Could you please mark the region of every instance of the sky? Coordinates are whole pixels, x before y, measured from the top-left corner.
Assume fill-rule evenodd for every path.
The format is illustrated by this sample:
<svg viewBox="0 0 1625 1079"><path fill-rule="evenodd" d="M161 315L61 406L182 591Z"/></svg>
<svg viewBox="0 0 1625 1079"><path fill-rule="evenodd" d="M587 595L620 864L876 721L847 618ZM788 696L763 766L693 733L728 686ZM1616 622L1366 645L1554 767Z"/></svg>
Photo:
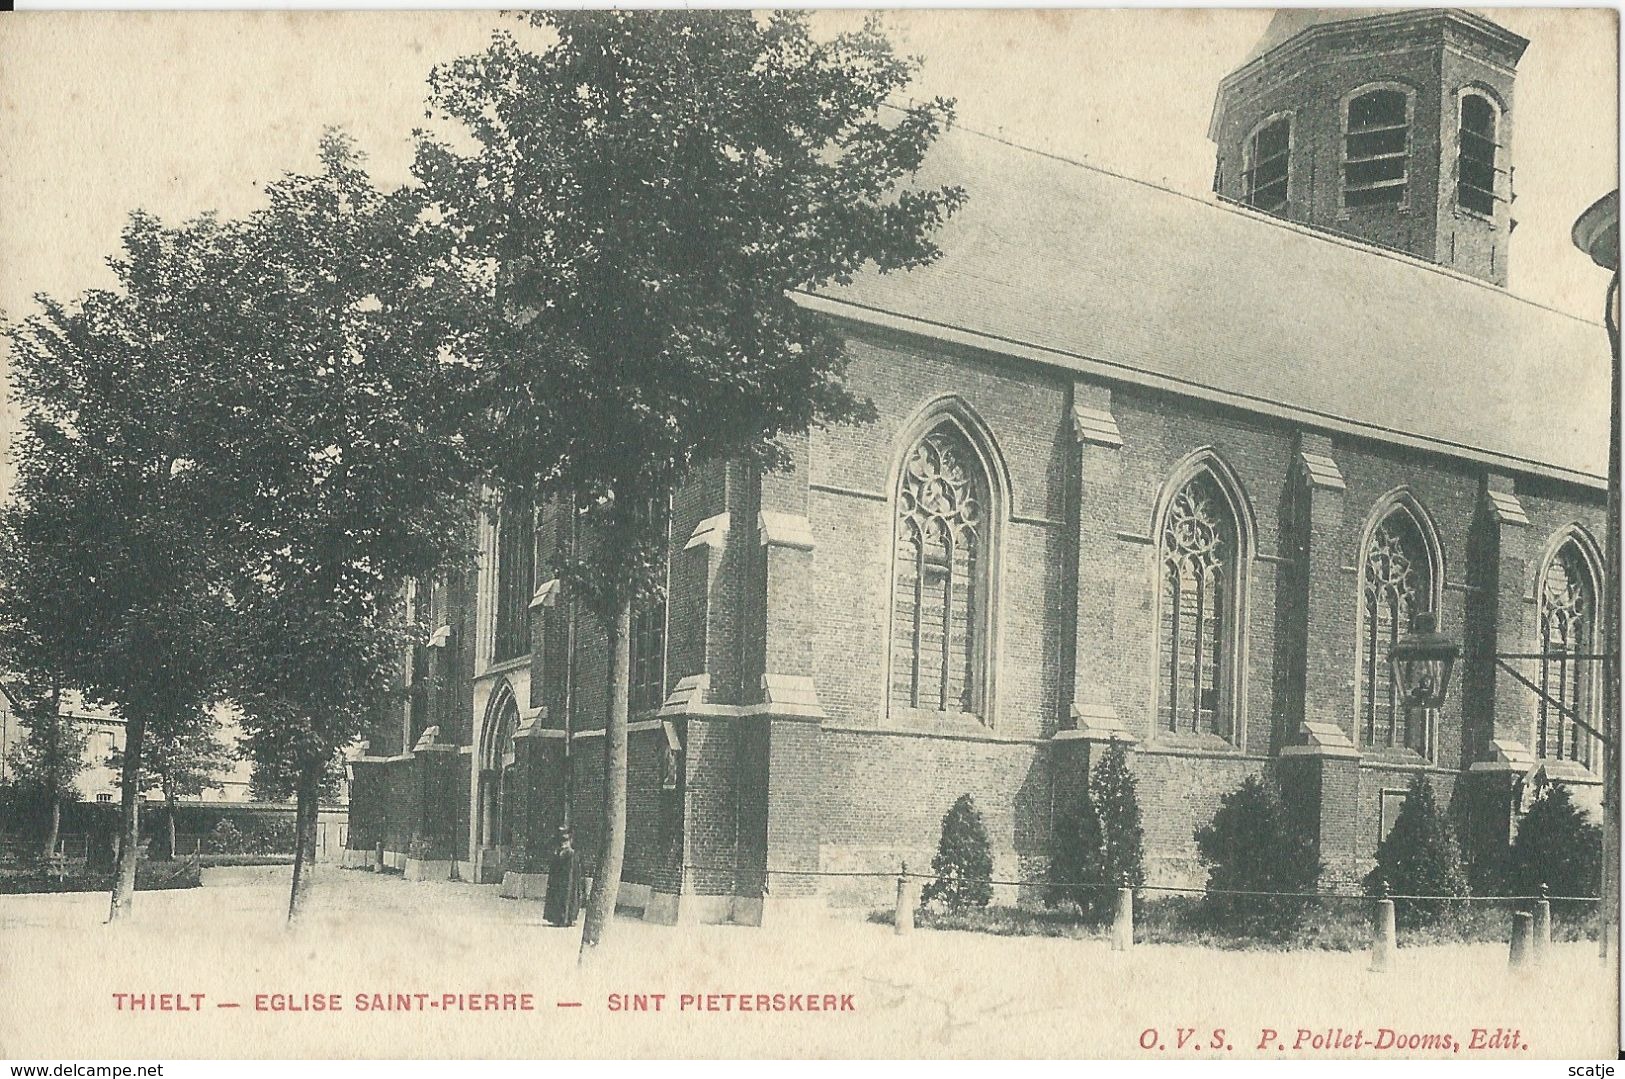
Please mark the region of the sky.
<svg viewBox="0 0 1625 1079"><path fill-rule="evenodd" d="M479 50L501 17L491 12L18 13L0 21L0 311L12 319L31 313L37 291L64 298L113 281L104 261L117 247L120 226L133 208L177 221L211 209L237 215L260 205L262 185L285 172L315 170L317 142L325 126L340 125L358 140L379 183L406 181L413 127L424 122L425 78L433 64ZM895 44L924 61L914 93L956 97L960 124L1199 196L1210 192L1214 153L1206 132L1217 82L1243 60L1272 18L1268 9L895 11L887 16ZM1505 9L1481 12L1532 42L1519 66L1511 150L1517 185L1509 289L1546 305L1598 321L1606 278L1570 245L1569 230L1579 213L1618 183L1617 24L1613 10ZM855 12L820 12L814 27L827 33L856 23Z"/></svg>

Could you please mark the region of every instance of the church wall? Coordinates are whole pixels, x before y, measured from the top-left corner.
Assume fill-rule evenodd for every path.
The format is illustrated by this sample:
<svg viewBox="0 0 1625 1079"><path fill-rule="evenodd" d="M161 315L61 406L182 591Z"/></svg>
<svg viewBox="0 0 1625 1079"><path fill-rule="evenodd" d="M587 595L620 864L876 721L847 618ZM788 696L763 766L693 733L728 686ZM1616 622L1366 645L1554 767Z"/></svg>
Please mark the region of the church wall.
<svg viewBox="0 0 1625 1079"><path fill-rule="evenodd" d="M1103 654L1079 645L1083 663L1101 663L1116 713L1140 742L1132 758L1144 812L1151 879L1167 883L1200 881L1192 833L1210 820L1222 796L1263 767L1281 744L1299 741L1303 689L1290 677L1282 642L1302 637L1299 588L1314 589L1323 605L1344 615L1307 655L1307 678L1333 701L1338 724L1358 744L1356 646L1363 542L1378 500L1403 487L1419 502L1437 531L1443 564L1440 592L1442 625L1457 637L1466 635L1474 594L1494 587L1471 578L1482 517L1484 468L1431 454L1350 437L1324 438L1347 483L1327 528L1339 570L1332 576L1298 577L1303 521L1292 505L1302 482L1297 456L1304 433L1285 422L1130 387L1115 387L1111 409L1123 437L1115 480L1099 488L1117 542L1083 554L1084 585L1111 604L1111 647ZM924 347L858 341L853 381L862 386L870 363L904 370L873 428L825 432L815 441L810 516L816 542L814 593L825 624L818 638L816 676L821 702L829 713L823 743L822 863L826 869L873 869L930 857L943 813L959 793L972 793L987 819L1000 874L1036 875L1048 854L1051 784L1043 765L1050 748L976 740L947 721L940 731L899 731L882 716L892 512L889 494L894 432L917 404L952 386L990 412L1026 395L1032 412L1015 451L1004 444L1007 421L987 421L1014 475L1064 476L1054 459L1078 451L1064 432L1041 474L1039 450L1053 433L1045 419L1062 394L1038 372L1001 368L947 352L932 358ZM1155 507L1168 477L1182 459L1210 448L1232 469L1250 508L1254 558L1249 565L1245 734L1242 748L1193 747L1154 731ZM1323 811L1344 821L1327 834L1352 837L1351 866L1367 868L1379 839L1383 790L1406 787L1420 760L1413 755L1371 751L1357 772L1326 794ZM1029 620L1034 610L1053 612L1066 592L1064 529L1006 527L1004 618ZM1055 645L1040 649L1039 680L1020 670L1003 685L993 736L1046 739L1055 727L1012 713L1011 700L1070 703L1058 644L1065 612L1038 620ZM1458 772L1478 758L1479 738L1467 689L1457 688L1437 719L1435 759L1426 766L1442 805L1450 805ZM1598 499L1582 509L1568 490L1532 510L1535 530L1556 528L1542 521L1599 515ZM1011 608L1023 587L1035 598Z"/></svg>
<svg viewBox="0 0 1625 1079"><path fill-rule="evenodd" d="M834 722L866 726L887 725L886 680L896 472L907 427L936 400L951 393L986 423L1009 480L1009 502L998 528L999 662L990 729L1003 737L1040 737L1057 729L1060 704L1059 643L1063 614L1056 601L1062 589L1067 458L1072 446L1067 409L1067 382L1032 364L1014 364L922 343L853 335L848 383L856 394L873 400L879 415L876 423L817 432L811 444L809 518L814 536L812 589L819 613L811 647L820 701ZM989 727L976 723L967 733L986 734Z"/></svg>
<svg viewBox="0 0 1625 1079"><path fill-rule="evenodd" d="M1048 859L1051 802L1046 747L1035 742L935 736L895 730L825 728L821 743L823 802L820 868L827 872L896 872L905 860L912 871L928 870L935 853L944 816L960 795L971 794L984 820L998 880L1041 878ZM825 890L834 902L879 901L894 885L890 879L833 880ZM1016 888L1003 885L997 892L1011 902L1020 897Z"/></svg>
<svg viewBox="0 0 1625 1079"><path fill-rule="evenodd" d="M1079 448L1070 407L1090 386L1069 373L889 334L853 331L850 385L877 405L877 423L814 433L801 470L812 549L798 574L768 575L755 512L761 490L734 464L699 476L676 497L667 686L702 669L717 679L706 702L722 711L686 719L683 790L661 790L661 731L649 725L632 732L626 881L675 891L675 865L686 861L693 895L749 894L763 867L788 864L774 842L801 833L821 872L881 872L928 867L949 805L968 792L983 811L1000 880L1043 878L1057 792L1076 787L1051 736L1069 726L1075 684L1098 682L1136 745L1129 762L1139 784L1150 883L1200 884L1193 835L1246 776L1270 770L1280 746L1298 742L1306 692L1331 703L1329 714L1358 745L1356 637L1363 539L1379 499L1405 487L1436 528L1443 558L1442 615L1445 631L1488 648L1531 650L1534 639L1494 640L1496 572L1523 573L1517 599L1532 607L1537 560L1551 534L1575 520L1602 534L1601 495L1552 482L1515 481L1529 523L1523 560L1486 557L1485 468L1365 439L1317 434L1287 422L1138 387L1111 386L1110 411L1124 442L1120 449ZM895 471L907 428L932 401L951 392L984 423L1010 490L998 536L1000 664L991 721L888 717L885 690ZM1210 450L1235 478L1250 533L1243 720L1239 745L1196 744L1156 730L1154 693L1159 499L1181 461ZM768 718L727 712L758 706L768 581L812 607L804 641L823 717L811 740L762 736ZM1372 754L1319 789L1316 811L1333 820L1339 883L1368 867L1381 834L1383 791L1407 788L1417 760ZM1442 805L1453 805L1460 771L1480 758L1507 704L1478 700L1467 660L1439 720L1437 759L1426 768ZM508 671L521 700L549 706L543 726L562 728L564 602L537 614L532 665ZM601 731L607 706L605 636L590 616L578 623L574 729ZM1337 462L1345 487L1313 510L1333 573L1307 573L1303 554L1307 525L1300 453L1311 440ZM590 864L601 836L602 737L575 743L575 843ZM884 903L890 878L824 878L814 887L836 903ZM464 683L461 728L477 731L492 677ZM725 544L683 549L697 524L727 509L730 522ZM1297 659L1307 597L1336 614ZM393 795L386 842L406 843L411 791ZM1082 453L1088 453L1078 510L1070 503ZM1036 890L1001 887L1001 900L1037 899ZM450 616L473 640L471 607ZM530 842L547 842L556 824L532 826ZM773 812L787 792L806 812ZM1072 633L1085 679L1070 670ZM1078 534L1106 538L1076 551ZM1070 590L1075 566L1083 602Z"/></svg>
<svg viewBox="0 0 1625 1079"><path fill-rule="evenodd" d="M1244 717L1245 727L1238 745L1250 751L1268 751L1274 717L1284 706L1274 698L1276 651L1273 646L1276 585L1281 569L1281 492L1292 470L1293 432L1284 424L1209 405L1194 404L1147 391L1120 388L1113 393L1113 412L1123 436L1120 485L1112 496L1118 540L1089 570L1116 583L1115 655L1108 672L1117 714L1147 750L1175 751L1180 747L1155 729L1156 686L1154 604L1159 578L1158 502L1178 464L1199 450L1210 449L1234 472L1254 525L1253 559L1248 566L1248 608Z"/></svg>
<svg viewBox="0 0 1625 1079"><path fill-rule="evenodd" d="M1359 678L1357 644L1364 551L1361 546L1380 499L1399 488L1407 489L1427 514L1437 532L1443 564L1442 584L1438 587L1440 628L1460 641L1466 621L1468 542L1480 501L1480 470L1424 454L1350 440L1336 440L1333 452L1347 483L1341 534L1342 569L1339 581L1315 581L1312 587L1333 589L1348 612L1347 628L1329 652L1330 678L1340 678L1347 689L1342 695L1345 730L1358 747L1364 742L1357 715ZM1463 697L1452 691L1437 719L1436 765L1455 768L1465 767ZM1388 751L1362 747L1367 756L1389 756Z"/></svg>

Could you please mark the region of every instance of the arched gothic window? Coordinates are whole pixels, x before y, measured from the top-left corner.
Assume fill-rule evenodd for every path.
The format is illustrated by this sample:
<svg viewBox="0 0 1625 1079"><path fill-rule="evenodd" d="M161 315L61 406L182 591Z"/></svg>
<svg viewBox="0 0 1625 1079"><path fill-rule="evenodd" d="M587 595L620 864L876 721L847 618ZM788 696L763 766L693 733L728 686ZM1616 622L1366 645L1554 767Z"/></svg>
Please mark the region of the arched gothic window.
<svg viewBox="0 0 1625 1079"><path fill-rule="evenodd" d="M1161 573L1158 713L1160 731L1231 736L1231 704L1225 689L1234 660L1235 606L1237 602L1238 533L1231 506L1211 474L1204 470L1192 477L1172 496L1162 524L1160 546Z"/></svg>
<svg viewBox="0 0 1625 1079"><path fill-rule="evenodd" d="M1392 646L1409 631L1414 615L1432 608L1434 571L1428 545L1413 514L1396 506L1375 528L1367 551L1362 572L1361 704L1364 745L1375 748L1408 748L1427 757L1429 748L1426 713L1404 707L1389 659Z"/></svg>
<svg viewBox="0 0 1625 1079"><path fill-rule="evenodd" d="M986 520L989 482L978 457L954 423L943 423L922 437L905 458L897 501L891 700L895 706L948 713L981 713L983 706L983 657L986 649L988 536Z"/></svg>
<svg viewBox="0 0 1625 1079"><path fill-rule="evenodd" d="M1480 94L1468 94L1461 98L1458 137L1458 203L1463 207L1488 216L1494 215L1497 120L1495 106Z"/></svg>
<svg viewBox="0 0 1625 1079"><path fill-rule="evenodd" d="M534 592L535 535L534 514L530 498L516 497L503 500L498 520L496 540L496 594L492 662L498 664L530 653L530 623L529 604Z"/></svg>
<svg viewBox="0 0 1625 1079"><path fill-rule="evenodd" d="M1596 585L1590 568L1577 542L1571 538L1556 551L1545 569L1539 600L1541 652L1546 657L1541 661L1540 680L1542 691L1562 708L1544 699L1539 700L1535 743L1536 755L1543 759L1570 760L1590 766L1591 737L1572 719L1576 716L1591 724L1590 662L1577 658L1591 652L1596 621Z"/></svg>

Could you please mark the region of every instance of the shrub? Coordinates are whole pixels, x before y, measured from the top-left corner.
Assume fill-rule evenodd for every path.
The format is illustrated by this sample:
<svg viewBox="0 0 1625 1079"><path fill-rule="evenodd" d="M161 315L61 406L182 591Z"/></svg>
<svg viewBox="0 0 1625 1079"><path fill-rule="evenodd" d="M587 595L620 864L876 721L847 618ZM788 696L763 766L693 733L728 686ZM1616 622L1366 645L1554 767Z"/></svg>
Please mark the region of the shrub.
<svg viewBox="0 0 1625 1079"><path fill-rule="evenodd" d="M1105 842L1099 817L1086 784L1071 807L1063 809L1056 819L1053 850L1045 899L1047 906L1054 907L1070 901L1092 917L1099 917L1101 905L1100 895L1115 896L1114 892L1104 886Z"/></svg>
<svg viewBox="0 0 1625 1079"><path fill-rule="evenodd" d="M207 838L206 847L210 853L231 854L256 853L245 849L246 844L244 835L230 820L222 819L214 827Z"/></svg>
<svg viewBox="0 0 1625 1079"><path fill-rule="evenodd" d="M1194 834L1201 861L1208 867L1207 888L1216 891L1265 891L1304 894L1313 890L1323 869L1311 840L1292 818L1273 784L1249 775L1238 788L1224 796L1212 822ZM1287 896L1248 896L1208 894L1204 904L1207 914L1228 928L1245 933L1279 933L1298 927L1312 899Z"/></svg>
<svg viewBox="0 0 1625 1079"><path fill-rule="evenodd" d="M1104 881L1111 884L1138 887L1144 885L1143 828L1135 781L1128 767L1126 745L1114 738L1095 768L1091 777L1090 794L1100 822L1104 852L1101 870ZM1115 906L1115 893L1105 892L1106 901Z"/></svg>
<svg viewBox="0 0 1625 1079"><path fill-rule="evenodd" d="M1601 856L1602 840L1600 827L1588 821L1563 784L1551 784L1538 795L1521 822L1509 855L1507 884L1512 895L1535 895L1545 883L1553 895L1599 896L1602 877ZM1553 910L1584 914L1596 904L1558 901L1553 902Z"/></svg>
<svg viewBox="0 0 1625 1079"><path fill-rule="evenodd" d="M934 878L923 890L922 902L927 904L939 901L950 910L960 910L972 907L986 907L991 900L992 857L984 823L970 795L966 793L958 799L944 817L938 850L932 865Z"/></svg>
<svg viewBox="0 0 1625 1079"><path fill-rule="evenodd" d="M1367 894L1381 895L1385 881L1390 892L1399 895L1467 897L1469 889L1453 827L1447 817L1439 810L1427 775L1418 773L1412 781L1405 804L1387 837L1378 846L1375 867L1364 880ZM1433 924L1446 917L1459 914L1465 904L1457 900L1400 900L1395 901L1396 921L1412 926Z"/></svg>
<svg viewBox="0 0 1625 1079"><path fill-rule="evenodd" d="M1088 918L1098 921L1111 917L1116 907L1117 889L1125 883L1136 888L1144 884L1143 829L1134 778L1128 768L1126 746L1114 739L1095 767L1087 785L1073 805L1063 810L1057 820L1046 901L1051 907L1067 901L1075 902Z"/></svg>

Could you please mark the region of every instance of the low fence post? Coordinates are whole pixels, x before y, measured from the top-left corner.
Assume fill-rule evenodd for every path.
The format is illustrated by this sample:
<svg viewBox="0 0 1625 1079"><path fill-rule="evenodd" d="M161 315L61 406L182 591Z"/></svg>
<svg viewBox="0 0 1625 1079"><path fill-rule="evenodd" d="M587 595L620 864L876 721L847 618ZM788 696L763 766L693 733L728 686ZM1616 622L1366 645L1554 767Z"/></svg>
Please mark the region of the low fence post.
<svg viewBox="0 0 1625 1079"><path fill-rule="evenodd" d="M1388 885L1384 879L1381 883L1381 897L1377 900L1374 913L1370 968L1372 972L1385 973L1390 971L1397 946L1395 911L1394 901L1390 898Z"/></svg>
<svg viewBox="0 0 1625 1079"><path fill-rule="evenodd" d="M381 839L376 842L372 871L376 873L383 873L385 866L384 841Z"/></svg>
<svg viewBox="0 0 1625 1079"><path fill-rule="evenodd" d="M1133 889L1129 885L1126 873L1118 890L1116 909L1113 925L1111 947L1113 951L1126 951L1133 946Z"/></svg>
<svg viewBox="0 0 1625 1079"><path fill-rule="evenodd" d="M1527 912L1515 912L1509 950L1509 968L1515 970L1523 968L1530 962L1531 957L1533 933L1533 915Z"/></svg>
<svg viewBox="0 0 1625 1079"><path fill-rule="evenodd" d="M904 861L897 879L896 904L894 919L895 935L905 935L911 933L914 926L914 907L909 880L907 863Z"/></svg>
<svg viewBox="0 0 1625 1079"><path fill-rule="evenodd" d="M1534 906L1533 923L1533 944L1534 960L1537 965L1542 964L1546 961L1551 944L1552 928L1548 884L1542 883L1539 887L1539 897Z"/></svg>

